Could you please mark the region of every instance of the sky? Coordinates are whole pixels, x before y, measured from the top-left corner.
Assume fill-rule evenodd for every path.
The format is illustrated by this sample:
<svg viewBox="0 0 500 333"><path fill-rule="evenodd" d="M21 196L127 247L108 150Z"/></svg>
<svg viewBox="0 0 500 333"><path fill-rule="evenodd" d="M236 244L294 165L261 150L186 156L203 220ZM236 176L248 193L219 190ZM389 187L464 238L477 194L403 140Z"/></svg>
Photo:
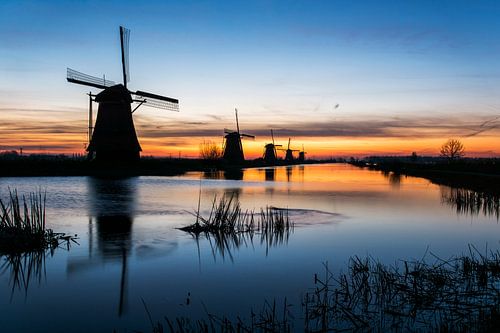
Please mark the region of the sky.
<svg viewBox="0 0 500 333"><path fill-rule="evenodd" d="M290 136L292 148L305 149L308 157L317 158L382 154L399 155L436 155L447 138L459 138L464 144L467 156L500 156L500 2L495 1L228 1L24 1L1 0L0 5L0 150L20 150L35 153L83 153L87 140L88 92L99 93L97 89L66 82L66 67L92 75L121 82L119 25L130 28L130 88L173 97L180 100L180 113L141 106L133 117L144 155L197 157L200 143L207 140L222 145L224 128L235 128L234 108L238 108L241 131L257 137L243 142L247 159L262 156L264 144L271 142L270 129L274 129L276 144L286 144Z"/></svg>

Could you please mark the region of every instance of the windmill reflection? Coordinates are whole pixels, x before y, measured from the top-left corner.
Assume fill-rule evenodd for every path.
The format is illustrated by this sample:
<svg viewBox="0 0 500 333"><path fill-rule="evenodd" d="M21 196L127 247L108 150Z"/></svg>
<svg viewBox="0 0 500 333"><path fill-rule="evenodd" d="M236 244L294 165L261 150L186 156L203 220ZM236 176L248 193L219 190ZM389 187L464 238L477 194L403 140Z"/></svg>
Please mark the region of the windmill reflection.
<svg viewBox="0 0 500 333"><path fill-rule="evenodd" d="M243 180L244 172L245 171L239 168L231 168L222 171L220 170L214 170L204 171L203 174L203 178L206 179L227 180Z"/></svg>
<svg viewBox="0 0 500 333"><path fill-rule="evenodd" d="M119 304L118 315L122 316L126 300L127 272L127 260L131 250L131 241L133 218L135 208L136 186L136 178L114 179L109 179L89 178L89 184L91 215L96 217L97 237L97 251L105 260L110 261L121 262L121 271ZM92 244L89 244L90 249L89 256L93 251Z"/></svg>
<svg viewBox="0 0 500 333"><path fill-rule="evenodd" d="M105 179L88 177L89 209L89 254L87 259L81 259L73 258L68 264L68 274L75 274L100 265L104 262L120 263L121 267L119 297L118 316L122 315L125 309L126 301L128 258L132 249L133 218L135 209L136 183L136 178L112 179Z"/></svg>
<svg viewBox="0 0 500 333"><path fill-rule="evenodd" d="M265 170L264 168L265 176L265 181L275 181L276 175L276 169L274 168L266 168Z"/></svg>
<svg viewBox="0 0 500 333"><path fill-rule="evenodd" d="M458 188L452 188L445 186L440 186L441 198L441 202L451 206L460 214L476 216L481 213L485 216L495 216L498 221L500 214L500 196L487 193Z"/></svg>

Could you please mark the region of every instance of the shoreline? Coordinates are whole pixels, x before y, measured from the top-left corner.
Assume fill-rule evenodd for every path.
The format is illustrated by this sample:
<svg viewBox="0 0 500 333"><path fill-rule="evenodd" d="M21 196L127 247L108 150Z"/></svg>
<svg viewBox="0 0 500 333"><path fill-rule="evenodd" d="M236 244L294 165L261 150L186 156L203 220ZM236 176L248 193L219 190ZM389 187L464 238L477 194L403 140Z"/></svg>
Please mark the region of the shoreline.
<svg viewBox="0 0 500 333"><path fill-rule="evenodd" d="M437 185L443 185L456 188L461 188L479 192L487 193L496 196L500 195L500 173L494 170L481 170L481 168L473 165L448 164L436 163L432 164L410 163L406 162L384 161L380 161L375 162L363 161L350 162L350 164L358 167L385 173L393 173L397 175L401 175L424 178Z"/></svg>
<svg viewBox="0 0 500 333"><path fill-rule="evenodd" d="M187 172L196 171L202 172L221 171L225 172L228 179L239 179L242 169L284 166L290 166L302 164L318 164L331 163L336 161L325 161L309 160L291 163L282 161L270 166L259 159L246 161L240 165L229 164L223 161L192 159L158 158L144 157L134 164L126 165L115 163L97 163L93 161L89 161L82 157L72 158L74 157L54 156L43 157L37 156L25 156L8 159L0 159L0 177L55 177L88 176L114 178L136 176L172 176L181 175Z"/></svg>

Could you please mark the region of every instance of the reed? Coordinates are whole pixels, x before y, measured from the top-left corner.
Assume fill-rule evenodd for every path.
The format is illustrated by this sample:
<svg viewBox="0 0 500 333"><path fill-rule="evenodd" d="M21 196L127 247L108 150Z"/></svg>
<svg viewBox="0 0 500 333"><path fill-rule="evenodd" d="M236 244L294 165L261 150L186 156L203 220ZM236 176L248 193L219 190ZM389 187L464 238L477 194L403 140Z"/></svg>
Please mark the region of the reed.
<svg viewBox="0 0 500 333"><path fill-rule="evenodd" d="M61 242L68 242L75 239L74 237L59 233L55 233L50 229L46 229L46 193L41 191L20 197L16 190L10 191L8 200L4 201L0 199L0 253L20 253L58 247Z"/></svg>
<svg viewBox="0 0 500 333"><path fill-rule="evenodd" d="M471 246L470 254L445 260L434 256L432 264L424 260L410 261L402 261L398 266L386 266L371 258L352 257L349 261L348 272L334 276L326 265L324 278L315 277L316 288L304 297L306 331L310 332L350 330L364 331L453 331L482 332L492 328L500 319L500 252L484 255Z"/></svg>
<svg viewBox="0 0 500 333"><path fill-rule="evenodd" d="M272 207L267 207L261 210L258 214L253 211L247 210L243 211L238 200L236 200L233 195L228 198L224 196L217 200L217 196L214 197L209 215L205 217L200 214L199 210L193 214L197 218L194 224L184 227L178 229L180 230L193 233L210 232L238 233L243 232L280 232L284 230L293 228L293 224L289 220L287 209L280 209Z"/></svg>
<svg viewBox="0 0 500 333"><path fill-rule="evenodd" d="M310 333L327 332L494 332L500 323L500 251L481 253L471 244L468 254L448 259L442 259L430 253L431 260L426 259L427 255L421 260L403 261L391 266L385 265L370 257L365 258L355 257L350 258L347 271L343 273L334 274L325 262L323 274L314 276L314 286L302 299L302 314L299 322L303 322L304 327L294 327L298 323L291 312L291 305L285 300L284 304L266 302L263 308L258 312L251 311L250 316L246 318L238 317L232 319L211 314L206 310L205 318L196 320L187 317L173 319L165 317L166 323L151 321L154 332L281 332L301 331Z"/></svg>
<svg viewBox="0 0 500 333"><path fill-rule="evenodd" d="M192 234L198 239L200 235L203 235L209 240L214 258L217 252L223 258L228 256L232 259L232 249L236 249L245 244L253 244L254 238L260 238L260 243L266 245L266 253L268 253L269 248L287 243L290 235L294 229L294 224L290 221L287 209L281 209L273 207L268 207L261 209L259 213L247 210L243 211L239 202L234 196L228 197L224 196L219 199L215 196L212 201L210 213L205 217L201 215L199 209L192 214L197 218L194 224L178 229Z"/></svg>

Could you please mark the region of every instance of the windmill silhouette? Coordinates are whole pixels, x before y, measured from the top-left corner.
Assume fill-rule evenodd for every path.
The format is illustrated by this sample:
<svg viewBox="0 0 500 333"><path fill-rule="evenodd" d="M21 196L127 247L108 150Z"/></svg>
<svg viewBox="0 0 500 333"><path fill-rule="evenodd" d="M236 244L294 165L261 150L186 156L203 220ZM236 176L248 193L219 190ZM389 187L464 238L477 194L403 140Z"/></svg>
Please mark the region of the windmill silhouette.
<svg viewBox="0 0 500 333"><path fill-rule="evenodd" d="M294 160L293 152L300 151L297 149L291 149L290 146L291 138L289 138L288 143L287 149L278 149L284 151L285 151L285 161L288 162L293 162Z"/></svg>
<svg viewBox="0 0 500 333"><path fill-rule="evenodd" d="M263 158L266 164L270 165L274 165L277 161L277 154L276 147L282 147L282 145L276 145L274 139L273 131L271 128L271 133L272 143L269 143L265 145L264 154L263 153Z"/></svg>
<svg viewBox="0 0 500 333"><path fill-rule="evenodd" d="M303 162L305 161L305 157L306 151L305 153L304 145L302 145L302 149L303 150L299 151L298 160L299 162Z"/></svg>
<svg viewBox="0 0 500 333"><path fill-rule="evenodd" d="M231 163L240 163L244 162L244 155L241 140L242 136L243 137L254 139L256 136L240 133L238 118L238 112L235 107L236 124L238 130L234 131L228 129L224 129L225 137L223 159Z"/></svg>
<svg viewBox="0 0 500 333"><path fill-rule="evenodd" d="M139 159L141 149L134 126L132 114L142 105L173 111L179 111L178 100L172 98L138 90L134 92L127 89L127 84L130 80L129 67L129 44L130 30L120 26L121 62L122 62L123 84L116 84L112 81L92 76L67 68L67 81L73 83L89 86L103 90L96 95L89 93L89 125L88 130L89 143L86 149L89 157L99 161L118 162L133 162ZM99 103L97 118L93 127L92 101ZM132 111L131 104L135 102L137 104Z"/></svg>

